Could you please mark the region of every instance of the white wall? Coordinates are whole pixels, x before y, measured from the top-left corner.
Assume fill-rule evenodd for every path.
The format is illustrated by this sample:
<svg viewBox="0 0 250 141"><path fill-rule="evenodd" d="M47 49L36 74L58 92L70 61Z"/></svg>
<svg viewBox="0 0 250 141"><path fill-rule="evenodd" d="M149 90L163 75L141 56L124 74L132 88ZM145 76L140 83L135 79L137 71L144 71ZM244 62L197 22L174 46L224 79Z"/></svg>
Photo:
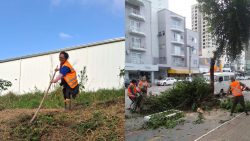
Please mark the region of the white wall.
<svg viewBox="0 0 250 141"><path fill-rule="evenodd" d="M86 66L88 79L86 86L86 91L94 91L103 88L107 89L116 88L121 88L123 84L123 79L119 77L120 69L123 69L125 65L125 40L119 40L118 42L114 42L95 46L72 50L67 51L70 57L69 61L73 66L77 72L78 75L85 65ZM47 88L54 70L59 63L59 52L51 54L29 58L22 59L6 62L0 63L0 79L10 80L14 84L9 90L20 94L34 91L35 87L40 90L45 91ZM53 84L52 89L56 86ZM20 80L20 86L18 85Z"/></svg>

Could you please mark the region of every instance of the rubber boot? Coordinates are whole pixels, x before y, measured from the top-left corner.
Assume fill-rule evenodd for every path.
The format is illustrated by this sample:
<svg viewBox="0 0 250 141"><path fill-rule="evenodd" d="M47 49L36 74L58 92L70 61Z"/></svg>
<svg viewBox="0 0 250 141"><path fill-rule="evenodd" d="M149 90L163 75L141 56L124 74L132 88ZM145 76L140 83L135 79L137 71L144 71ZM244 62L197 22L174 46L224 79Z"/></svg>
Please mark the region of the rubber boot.
<svg viewBox="0 0 250 141"><path fill-rule="evenodd" d="M65 99L64 101L65 105L65 109L66 111L71 110L71 100L69 99Z"/></svg>

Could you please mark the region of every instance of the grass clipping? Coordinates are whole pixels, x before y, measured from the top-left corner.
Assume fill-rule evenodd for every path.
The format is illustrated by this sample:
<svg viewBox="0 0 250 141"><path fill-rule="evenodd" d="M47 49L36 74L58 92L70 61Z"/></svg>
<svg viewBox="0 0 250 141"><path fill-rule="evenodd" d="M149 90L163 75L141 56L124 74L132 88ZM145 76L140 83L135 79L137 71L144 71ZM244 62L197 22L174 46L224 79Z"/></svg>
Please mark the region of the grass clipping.
<svg viewBox="0 0 250 141"><path fill-rule="evenodd" d="M153 114L149 120L146 124L146 127L149 128L155 129L161 127L169 128L173 128L177 125L184 122L183 117L184 117L184 113L182 112L176 112L176 110L169 110L164 112Z"/></svg>

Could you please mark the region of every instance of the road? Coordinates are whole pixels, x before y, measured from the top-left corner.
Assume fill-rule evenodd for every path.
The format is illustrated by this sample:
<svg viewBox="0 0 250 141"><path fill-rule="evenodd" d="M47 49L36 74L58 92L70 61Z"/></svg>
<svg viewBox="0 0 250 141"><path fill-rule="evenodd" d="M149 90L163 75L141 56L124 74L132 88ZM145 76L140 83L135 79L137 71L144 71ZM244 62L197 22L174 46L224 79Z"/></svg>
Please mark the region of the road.
<svg viewBox="0 0 250 141"><path fill-rule="evenodd" d="M231 120L222 125L217 128L214 129L200 137L201 138L196 139L196 141L249 141L250 139L250 116L246 116L245 113L242 113Z"/></svg>
<svg viewBox="0 0 250 141"><path fill-rule="evenodd" d="M222 110L218 110L210 112L206 115L206 121L202 124L192 124L193 120L197 117L192 113L186 114L186 121L183 125L179 125L173 129L167 129L161 128L154 130L148 129L150 130L145 130L141 128L143 124L143 116L136 114L132 114L127 110L125 110L126 119L125 126L125 135L126 141L138 140L138 141L142 140L153 141L178 141L183 140L192 141L200 139L196 141L250 141L250 116L246 116L245 114L237 114L236 117L229 116L229 112ZM161 92L167 90L173 86L154 86L149 89L153 94L157 95ZM125 101L125 105L127 109L131 101L126 94ZM250 101L250 92L243 92L245 99L246 100ZM250 80L244 80L240 82L242 82L249 86L250 86Z"/></svg>

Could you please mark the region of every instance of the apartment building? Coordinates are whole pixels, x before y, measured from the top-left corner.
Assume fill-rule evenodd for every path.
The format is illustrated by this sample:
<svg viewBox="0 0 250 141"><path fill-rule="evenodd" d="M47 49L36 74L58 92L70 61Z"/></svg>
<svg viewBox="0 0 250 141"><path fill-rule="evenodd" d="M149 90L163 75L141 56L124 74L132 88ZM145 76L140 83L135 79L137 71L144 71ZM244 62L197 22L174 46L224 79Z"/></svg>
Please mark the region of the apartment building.
<svg viewBox="0 0 250 141"><path fill-rule="evenodd" d="M154 16L152 8L152 2L147 0L126 0L125 3L125 32L126 44L125 42L126 50L126 63L125 68L126 72L125 77L129 79L133 78L138 79L140 75L147 75L152 80L154 80L154 72L158 71L158 66L153 64L153 56L156 55L157 50L152 48L157 48L157 34L154 27L157 26L157 21L151 16ZM160 4L155 1L154 6ZM154 39L153 41L153 36L156 36Z"/></svg>
<svg viewBox="0 0 250 141"><path fill-rule="evenodd" d="M208 32L209 29L207 25L207 22L204 18L203 14L200 12L199 8L199 4L194 4L196 5L192 5L192 30L198 32L200 39L199 43L200 49L199 47L200 52L200 56L209 58L213 57L213 52L216 48L216 44L214 39L212 37L211 33Z"/></svg>
<svg viewBox="0 0 250 141"><path fill-rule="evenodd" d="M168 1L164 0L125 0L125 14L126 28L125 33L126 43L126 59L125 68L126 72L125 76L128 80L133 78L138 79L142 75L146 75L152 82L156 79L159 79L160 77L176 75L187 75L191 72L192 73L198 73L198 61L199 63L198 54L198 45L199 41L197 33L192 31L185 28L185 18L175 13L168 10ZM190 64L188 60L192 60ZM191 55L188 54L192 51Z"/></svg>
<svg viewBox="0 0 250 141"><path fill-rule="evenodd" d="M173 76L186 74L193 73L199 73L198 68L199 59L198 48L198 34L195 32L185 28L185 17L184 17L166 9L163 9L158 12L158 28L159 34L158 32L159 46L159 60L158 65L160 70L158 75L161 76L167 72L168 75Z"/></svg>

